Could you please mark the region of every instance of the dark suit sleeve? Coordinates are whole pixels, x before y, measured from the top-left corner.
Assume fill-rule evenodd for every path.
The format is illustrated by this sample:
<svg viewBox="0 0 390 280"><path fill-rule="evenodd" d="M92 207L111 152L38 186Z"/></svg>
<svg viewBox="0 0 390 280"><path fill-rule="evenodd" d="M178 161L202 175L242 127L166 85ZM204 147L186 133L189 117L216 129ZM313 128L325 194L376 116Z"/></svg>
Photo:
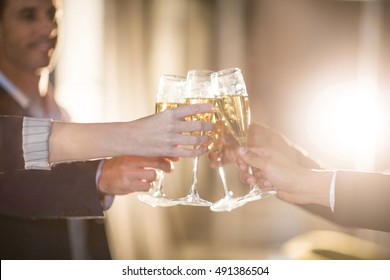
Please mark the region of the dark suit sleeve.
<svg viewBox="0 0 390 280"><path fill-rule="evenodd" d="M317 205L302 205L301 207L313 213L338 224L342 226L371 229L376 230L390 232L390 175L379 173L374 173L350 171L337 171L335 190L335 206L334 213L331 212L330 208Z"/></svg>
<svg viewBox="0 0 390 280"><path fill-rule="evenodd" d="M335 192L335 207L334 218L337 223L348 226L365 228L390 232L390 175L380 173L376 173L345 171L338 171L336 179Z"/></svg>
<svg viewBox="0 0 390 280"><path fill-rule="evenodd" d="M0 175L0 213L13 216L35 218L52 218L75 217L103 217L104 214L100 205L98 193L95 180L96 172L99 161L91 161L89 162L63 164L53 167L51 171L28 170L7 172Z"/></svg>
<svg viewBox="0 0 390 280"><path fill-rule="evenodd" d="M0 172L4 172L8 170L15 170L24 168L24 163L22 147L22 131L23 119L22 117L0 116Z"/></svg>
<svg viewBox="0 0 390 280"><path fill-rule="evenodd" d="M390 175L386 175L381 173L369 172L361 172L341 170L337 172L337 176L335 188L335 206L334 213L331 212L330 208L318 205L302 205L301 207L313 213L343 226L364 228L390 232L390 199ZM318 164L309 158L302 155L298 157L302 166L309 168L321 168Z"/></svg>

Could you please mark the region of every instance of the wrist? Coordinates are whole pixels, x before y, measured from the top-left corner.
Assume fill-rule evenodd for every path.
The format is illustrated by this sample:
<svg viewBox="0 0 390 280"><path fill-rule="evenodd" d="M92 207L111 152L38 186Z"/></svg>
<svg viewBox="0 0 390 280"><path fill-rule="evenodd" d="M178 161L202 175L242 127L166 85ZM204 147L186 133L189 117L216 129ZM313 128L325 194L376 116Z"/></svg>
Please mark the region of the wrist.
<svg viewBox="0 0 390 280"><path fill-rule="evenodd" d="M96 174L96 183L99 201L101 206L103 210L108 210L111 206L113 202L115 196L113 195L108 194L102 189L105 189L105 187L101 187L104 185L103 181L105 180L101 180L101 178L103 166L105 162L103 159L99 164Z"/></svg>
<svg viewBox="0 0 390 280"><path fill-rule="evenodd" d="M120 123L119 136L117 139L116 152L119 155L125 155L123 154L138 156L145 154L145 149L143 146L145 141L145 135L142 131L142 127L139 123L139 121L132 121Z"/></svg>
<svg viewBox="0 0 390 280"><path fill-rule="evenodd" d="M312 169L309 180L306 180L309 182L306 187L306 189L303 193L303 195L307 195L308 199L308 203L322 205L330 208L330 192L331 184L334 173L334 171L326 170L318 170Z"/></svg>

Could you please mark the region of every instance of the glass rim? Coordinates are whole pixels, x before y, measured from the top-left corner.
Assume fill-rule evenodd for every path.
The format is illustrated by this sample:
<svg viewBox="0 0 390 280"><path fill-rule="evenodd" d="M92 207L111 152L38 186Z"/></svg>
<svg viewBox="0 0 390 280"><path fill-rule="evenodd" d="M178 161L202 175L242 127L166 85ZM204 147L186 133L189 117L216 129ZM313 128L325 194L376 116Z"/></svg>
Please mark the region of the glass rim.
<svg viewBox="0 0 390 280"><path fill-rule="evenodd" d="M164 79L174 81L183 81L181 80L185 81L186 79L187 78L181 75L173 74L162 74L160 77L160 79Z"/></svg>
<svg viewBox="0 0 390 280"><path fill-rule="evenodd" d="M197 73L206 75L210 75L214 73L215 73L215 71L207 69L200 68L198 69L191 69L187 71L187 78L190 74L195 73Z"/></svg>
<svg viewBox="0 0 390 280"><path fill-rule="evenodd" d="M229 68L223 69L213 73L212 75L222 76L225 75L235 73L240 73L242 72L240 68L236 67L231 67L233 68Z"/></svg>

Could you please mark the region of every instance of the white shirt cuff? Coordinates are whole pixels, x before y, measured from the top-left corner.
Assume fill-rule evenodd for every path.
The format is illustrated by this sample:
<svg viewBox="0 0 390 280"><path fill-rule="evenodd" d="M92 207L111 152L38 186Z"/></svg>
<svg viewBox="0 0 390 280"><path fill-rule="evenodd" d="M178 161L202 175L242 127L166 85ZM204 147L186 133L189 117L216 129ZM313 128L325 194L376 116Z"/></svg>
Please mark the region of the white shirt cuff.
<svg viewBox="0 0 390 280"><path fill-rule="evenodd" d="M22 131L23 139L23 155L25 163L25 169L33 169L50 170L49 157L49 136L50 136L52 121L50 119L23 117L23 127Z"/></svg>
<svg viewBox="0 0 390 280"><path fill-rule="evenodd" d="M330 189L330 206L332 213L334 212L335 200L335 184L337 172L338 171L334 171L331 182Z"/></svg>

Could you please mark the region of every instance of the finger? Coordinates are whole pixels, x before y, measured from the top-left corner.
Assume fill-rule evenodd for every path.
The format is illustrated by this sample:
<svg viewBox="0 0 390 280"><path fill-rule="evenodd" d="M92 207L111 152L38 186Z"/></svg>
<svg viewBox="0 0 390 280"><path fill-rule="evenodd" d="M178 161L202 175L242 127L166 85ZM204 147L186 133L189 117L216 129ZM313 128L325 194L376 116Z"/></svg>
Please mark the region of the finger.
<svg viewBox="0 0 390 280"><path fill-rule="evenodd" d="M248 172L247 171L244 171L240 172L240 180L246 183L248 179L250 176Z"/></svg>
<svg viewBox="0 0 390 280"><path fill-rule="evenodd" d="M107 191L107 194L116 195L125 195L134 192L143 191L147 191L151 188L152 184L152 182L145 180L138 179L132 178L131 180L126 183L116 187L114 191L111 189L113 189L112 187L108 193Z"/></svg>
<svg viewBox="0 0 390 280"><path fill-rule="evenodd" d="M175 147L176 145L187 146L197 146L206 144L210 141L210 137L206 135L197 136L191 135L179 135L173 140Z"/></svg>
<svg viewBox="0 0 390 280"><path fill-rule="evenodd" d="M173 111L176 118L181 119L188 116L194 115L200 113L214 113L215 109L211 104L205 103L201 103L203 104L193 104L184 106L180 106L176 108L168 109Z"/></svg>
<svg viewBox="0 0 390 280"><path fill-rule="evenodd" d="M155 157L150 158L144 157L142 162L140 162L140 167L143 168L152 168L162 170L166 172L170 172L171 170L171 161L166 158L160 157Z"/></svg>
<svg viewBox="0 0 390 280"><path fill-rule="evenodd" d="M167 159L160 157L151 157L133 156L131 157L123 157L125 172L129 172L127 173L133 172L137 169L141 169L139 171L140 173L142 169L152 168L155 169L159 169L170 172L170 161Z"/></svg>
<svg viewBox="0 0 390 280"><path fill-rule="evenodd" d="M166 160L167 161L159 161L158 165L157 165L156 169L158 169L168 173L171 172L172 167L171 166L171 162Z"/></svg>
<svg viewBox="0 0 390 280"><path fill-rule="evenodd" d="M155 180L156 180L156 173L155 169L151 169L143 168L145 169L140 169L136 172L134 172L134 171L128 174L128 182L132 182L128 184L130 184L132 183L134 179L139 180L151 182Z"/></svg>
<svg viewBox="0 0 390 280"><path fill-rule="evenodd" d="M257 184L257 180L258 181L256 177L246 172L241 172L240 177L241 181L245 183L246 184L253 185Z"/></svg>
<svg viewBox="0 0 390 280"><path fill-rule="evenodd" d="M240 156L236 158L236 163L240 170L242 171L246 171L248 170L248 166L247 164L241 156Z"/></svg>
<svg viewBox="0 0 390 280"><path fill-rule="evenodd" d="M247 180L247 183L250 185L255 185L257 184L257 180L255 176L251 175L250 175Z"/></svg>
<svg viewBox="0 0 390 280"><path fill-rule="evenodd" d="M264 190L273 190L275 189L273 185L269 180L265 179L263 182L263 186Z"/></svg>
<svg viewBox="0 0 390 280"><path fill-rule="evenodd" d="M251 150L245 149L247 148L240 147L239 149L239 153L246 164L247 164L256 168L260 169L264 169L266 165L266 161L269 156L268 150L264 149L258 149L257 148L256 153Z"/></svg>
<svg viewBox="0 0 390 280"><path fill-rule="evenodd" d="M152 184L151 182L147 181L140 180L136 180L130 185L125 188L125 190L126 194L134 192L143 191L147 191L151 188Z"/></svg>
<svg viewBox="0 0 390 280"><path fill-rule="evenodd" d="M176 123L175 124L174 131L177 132L183 133L187 132L206 131L210 131L213 129L214 125L212 122L200 121L180 121Z"/></svg>
<svg viewBox="0 0 390 280"><path fill-rule="evenodd" d="M147 167L154 168L156 165L157 167L158 161L161 159L158 157L153 157L135 156L125 156L127 157L122 157L122 164L129 170L139 168Z"/></svg>

